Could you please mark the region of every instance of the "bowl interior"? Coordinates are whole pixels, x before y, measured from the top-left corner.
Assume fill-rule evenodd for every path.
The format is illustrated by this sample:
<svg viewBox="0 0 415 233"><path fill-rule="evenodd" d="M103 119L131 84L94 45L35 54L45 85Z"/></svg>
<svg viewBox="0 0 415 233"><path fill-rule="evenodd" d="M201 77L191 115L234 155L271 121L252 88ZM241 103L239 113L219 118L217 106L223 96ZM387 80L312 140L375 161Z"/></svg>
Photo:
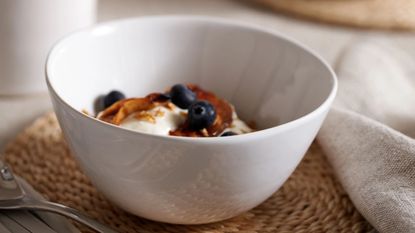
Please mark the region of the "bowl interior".
<svg viewBox="0 0 415 233"><path fill-rule="evenodd" d="M205 19L172 17L130 20L102 25L76 33L60 42L50 54L47 66L47 73L51 87L64 101L77 110L85 109L93 113L93 103L95 98L113 89L122 90L128 97L139 97L155 91L161 91L177 83L194 83L214 92L234 104L241 118L248 121L254 120L260 128L271 127L294 120L311 112L326 100L334 88L334 78L328 67L318 58L300 46L280 36L254 28L226 22Z"/></svg>

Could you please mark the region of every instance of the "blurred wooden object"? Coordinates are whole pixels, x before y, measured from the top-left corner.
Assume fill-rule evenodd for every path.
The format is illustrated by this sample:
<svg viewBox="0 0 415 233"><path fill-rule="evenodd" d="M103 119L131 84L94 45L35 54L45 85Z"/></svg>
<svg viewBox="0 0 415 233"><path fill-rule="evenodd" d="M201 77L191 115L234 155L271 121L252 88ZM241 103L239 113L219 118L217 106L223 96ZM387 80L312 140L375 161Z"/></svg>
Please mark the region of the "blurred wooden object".
<svg viewBox="0 0 415 233"><path fill-rule="evenodd" d="M266 5L279 12L306 18L318 21L356 27L380 29L407 30L415 30L415 0L256 0Z"/></svg>

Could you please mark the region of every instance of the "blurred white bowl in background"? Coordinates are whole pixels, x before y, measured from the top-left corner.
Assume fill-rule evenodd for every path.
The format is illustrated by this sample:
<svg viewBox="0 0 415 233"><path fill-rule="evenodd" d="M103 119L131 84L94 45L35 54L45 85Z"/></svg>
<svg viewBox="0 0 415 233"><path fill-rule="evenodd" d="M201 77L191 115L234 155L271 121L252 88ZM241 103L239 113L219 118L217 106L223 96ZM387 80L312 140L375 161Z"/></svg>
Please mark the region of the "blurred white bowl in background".
<svg viewBox="0 0 415 233"><path fill-rule="evenodd" d="M80 28L92 25L96 19L96 6L97 0L38 0L34 1L20 0L0 0L0 95L23 94L46 91L46 86L44 82L44 66L48 52L56 41L68 33Z"/></svg>

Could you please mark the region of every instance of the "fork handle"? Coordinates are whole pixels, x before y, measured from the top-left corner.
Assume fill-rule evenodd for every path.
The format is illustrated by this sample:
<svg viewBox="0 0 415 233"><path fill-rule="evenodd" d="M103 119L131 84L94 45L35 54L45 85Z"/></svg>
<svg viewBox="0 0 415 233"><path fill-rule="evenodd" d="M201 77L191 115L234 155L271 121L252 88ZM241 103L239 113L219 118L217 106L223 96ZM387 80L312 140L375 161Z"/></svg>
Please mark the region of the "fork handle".
<svg viewBox="0 0 415 233"><path fill-rule="evenodd" d="M87 226L96 231L100 233L118 233L113 230L99 222L84 214L72 208L56 203L45 201L31 201L25 203L25 208L36 210L51 212L70 218Z"/></svg>

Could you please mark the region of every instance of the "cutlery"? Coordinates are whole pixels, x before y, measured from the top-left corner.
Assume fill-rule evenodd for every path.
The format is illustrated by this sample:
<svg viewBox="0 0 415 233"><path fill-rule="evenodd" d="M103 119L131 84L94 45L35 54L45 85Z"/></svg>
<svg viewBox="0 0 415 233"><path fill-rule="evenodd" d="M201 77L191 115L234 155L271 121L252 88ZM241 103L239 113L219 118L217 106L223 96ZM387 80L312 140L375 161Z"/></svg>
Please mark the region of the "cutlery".
<svg viewBox="0 0 415 233"><path fill-rule="evenodd" d="M81 233L74 225L69 223L63 216L48 212L42 211L30 211L31 214L32 212L32 216L37 218L46 224L55 231L61 233ZM42 195L35 191L31 185L29 184L23 179L17 176L15 176L16 181L23 190L25 194L39 200L45 200Z"/></svg>
<svg viewBox="0 0 415 233"><path fill-rule="evenodd" d="M10 230L4 232L19 233L32 233L26 229L15 221L5 214L4 213L0 213L0 221L4 226L6 228Z"/></svg>
<svg viewBox="0 0 415 233"><path fill-rule="evenodd" d="M5 227L1 221L0 222L0 232L5 233L11 233L13 232L9 232L11 231L7 229L6 226Z"/></svg>
<svg viewBox="0 0 415 233"><path fill-rule="evenodd" d="M95 220L74 209L60 204L42 200L40 200L32 196L26 194L17 182L10 168L2 162L0 160L0 209L7 210L16 210L20 209L46 211L56 213L72 219L83 224L100 233L115 233L117 232ZM5 221L11 224L7 219ZM4 226L6 224L3 222Z"/></svg>
<svg viewBox="0 0 415 233"><path fill-rule="evenodd" d="M28 211L20 210L11 210L3 212L3 214L4 214L30 232L37 233L56 233L56 232L43 222Z"/></svg>

